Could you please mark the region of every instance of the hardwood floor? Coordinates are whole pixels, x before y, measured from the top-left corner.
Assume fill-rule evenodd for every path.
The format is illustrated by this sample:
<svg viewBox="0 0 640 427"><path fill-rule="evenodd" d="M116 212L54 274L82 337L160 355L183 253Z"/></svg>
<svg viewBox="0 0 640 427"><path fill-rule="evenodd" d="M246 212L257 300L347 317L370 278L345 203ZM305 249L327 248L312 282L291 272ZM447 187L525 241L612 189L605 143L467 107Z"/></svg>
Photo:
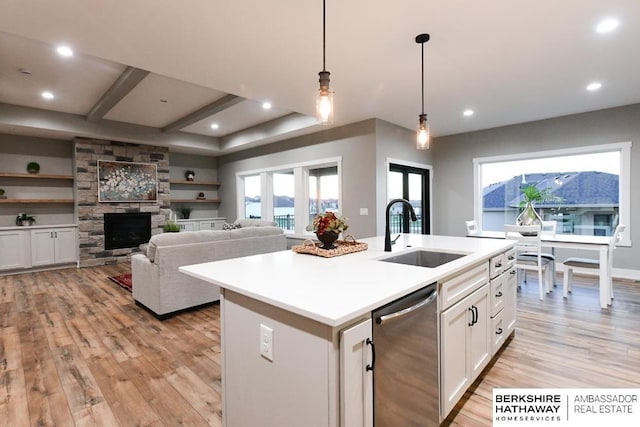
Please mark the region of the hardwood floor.
<svg viewBox="0 0 640 427"><path fill-rule="evenodd" d="M130 294L107 279L111 275L127 272L130 266L122 264L95 268L69 269L0 277L0 426L71 426L75 425L130 426L221 425L219 313L218 305L179 315L161 322L134 304ZM637 283L616 281L615 300L612 310L600 310L595 280L578 276L573 293L564 301L559 287L544 301L537 300L537 285L533 280L523 286L518 298L518 325L516 334L493 365L487 368L443 425L472 427L491 425L492 391L494 387L638 387L640 383L640 330L640 288Z"/></svg>

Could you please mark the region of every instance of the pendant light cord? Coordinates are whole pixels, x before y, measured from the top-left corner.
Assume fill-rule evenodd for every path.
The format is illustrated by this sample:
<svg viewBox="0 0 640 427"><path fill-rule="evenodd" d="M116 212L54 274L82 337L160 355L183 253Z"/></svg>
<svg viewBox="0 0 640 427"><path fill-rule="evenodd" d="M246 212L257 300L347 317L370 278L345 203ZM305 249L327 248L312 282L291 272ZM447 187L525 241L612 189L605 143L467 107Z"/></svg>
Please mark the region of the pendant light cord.
<svg viewBox="0 0 640 427"><path fill-rule="evenodd" d="M424 43L425 42L421 43L422 53L422 62L421 66L422 72L422 88L421 92L422 96L422 114L424 114Z"/></svg>
<svg viewBox="0 0 640 427"><path fill-rule="evenodd" d="M325 30L326 24L326 0L323 0L323 71L326 71L325 67L326 57L326 28Z"/></svg>

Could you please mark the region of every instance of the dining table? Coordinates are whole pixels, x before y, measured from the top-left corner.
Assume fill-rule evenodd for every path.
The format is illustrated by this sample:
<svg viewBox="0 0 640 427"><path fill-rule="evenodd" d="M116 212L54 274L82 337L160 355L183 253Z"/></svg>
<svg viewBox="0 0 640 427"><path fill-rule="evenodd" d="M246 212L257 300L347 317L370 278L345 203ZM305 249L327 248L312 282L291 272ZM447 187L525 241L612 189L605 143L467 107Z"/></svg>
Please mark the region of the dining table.
<svg viewBox="0 0 640 427"><path fill-rule="evenodd" d="M541 243L542 247L593 251L599 252L599 296L601 308L606 309L612 302L612 268L609 264L610 257L609 254L611 237L605 236L580 235L568 234L543 234L541 236ZM490 231L479 230L467 234L468 237L493 238L505 238L505 231Z"/></svg>

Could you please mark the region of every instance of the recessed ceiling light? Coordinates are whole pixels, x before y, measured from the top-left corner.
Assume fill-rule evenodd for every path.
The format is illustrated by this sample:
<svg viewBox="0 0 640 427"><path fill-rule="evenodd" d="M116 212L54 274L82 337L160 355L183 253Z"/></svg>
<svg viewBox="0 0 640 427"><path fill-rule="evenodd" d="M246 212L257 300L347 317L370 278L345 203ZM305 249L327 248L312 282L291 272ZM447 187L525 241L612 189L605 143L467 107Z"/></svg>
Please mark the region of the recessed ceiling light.
<svg viewBox="0 0 640 427"><path fill-rule="evenodd" d="M73 52L71 48L67 46L58 46L56 50L58 54L62 56L69 57L73 55Z"/></svg>
<svg viewBox="0 0 640 427"><path fill-rule="evenodd" d="M585 88L589 91L594 91L600 89L602 86L602 84L598 82L594 82L590 84Z"/></svg>
<svg viewBox="0 0 640 427"><path fill-rule="evenodd" d="M468 109L463 112L464 117L465 116L470 116L474 114L474 111L470 109Z"/></svg>
<svg viewBox="0 0 640 427"><path fill-rule="evenodd" d="M41 96L45 99L49 100L54 99L54 95L53 93L48 91L45 91L41 93Z"/></svg>
<svg viewBox="0 0 640 427"><path fill-rule="evenodd" d="M602 21L597 25L596 30L597 32L602 33L610 32L611 31L618 27L619 23L619 21L615 19L606 19Z"/></svg>
<svg viewBox="0 0 640 427"><path fill-rule="evenodd" d="M219 127L220 126L216 123L212 124L211 123L211 128L214 129L218 129Z"/></svg>
<svg viewBox="0 0 640 427"><path fill-rule="evenodd" d="M266 110L273 108L272 107L272 106L270 102L266 101L264 103L263 101L262 108Z"/></svg>

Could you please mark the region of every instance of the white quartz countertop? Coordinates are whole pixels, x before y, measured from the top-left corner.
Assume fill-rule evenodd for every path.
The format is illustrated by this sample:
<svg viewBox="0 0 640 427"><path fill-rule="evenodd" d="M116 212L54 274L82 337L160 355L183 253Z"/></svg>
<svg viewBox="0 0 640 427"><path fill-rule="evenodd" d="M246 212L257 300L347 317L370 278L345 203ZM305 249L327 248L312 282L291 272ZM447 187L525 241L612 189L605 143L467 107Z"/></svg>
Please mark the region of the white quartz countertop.
<svg viewBox="0 0 640 427"><path fill-rule="evenodd" d="M392 253L384 252L384 236L359 240L368 244L368 250L331 258L296 253L291 250L180 267L179 271L260 301L334 327L347 323L383 305L431 283L442 280L483 260L500 253L513 246L513 242L499 239L488 239L461 237L403 234L392 248ZM417 248L465 254L467 255L436 268L429 268L378 261L379 259Z"/></svg>

